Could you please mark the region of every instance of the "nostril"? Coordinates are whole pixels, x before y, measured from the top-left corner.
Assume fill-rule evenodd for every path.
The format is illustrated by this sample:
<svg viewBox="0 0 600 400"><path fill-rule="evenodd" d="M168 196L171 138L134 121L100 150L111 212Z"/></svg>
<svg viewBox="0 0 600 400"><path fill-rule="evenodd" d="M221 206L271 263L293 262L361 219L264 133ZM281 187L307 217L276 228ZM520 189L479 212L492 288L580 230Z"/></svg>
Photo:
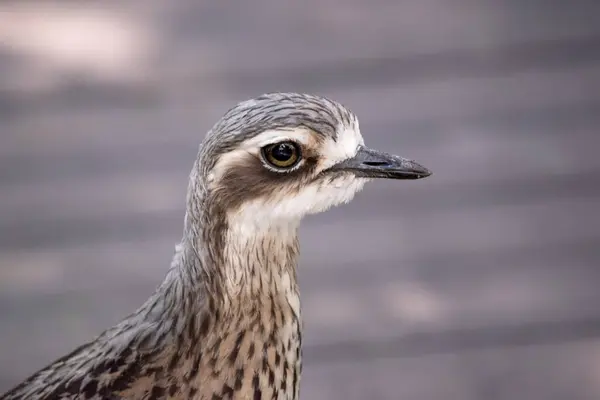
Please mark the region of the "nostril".
<svg viewBox="0 0 600 400"><path fill-rule="evenodd" d="M389 164L389 163L382 161L366 161L362 163L369 166L385 166Z"/></svg>

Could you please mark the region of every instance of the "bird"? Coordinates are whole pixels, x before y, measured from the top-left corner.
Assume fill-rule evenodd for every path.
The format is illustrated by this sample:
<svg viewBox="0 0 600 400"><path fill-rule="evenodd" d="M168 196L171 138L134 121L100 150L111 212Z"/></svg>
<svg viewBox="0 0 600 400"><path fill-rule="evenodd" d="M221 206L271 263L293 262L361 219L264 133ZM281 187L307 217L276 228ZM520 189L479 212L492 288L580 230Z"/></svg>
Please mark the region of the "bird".
<svg viewBox="0 0 600 400"><path fill-rule="evenodd" d="M299 398L302 367L302 321L297 273L299 251L298 228L303 216L319 213L352 200L368 181L378 178L413 180L430 176L432 172L415 161L366 147L356 114L340 103L320 95L274 92L243 101L228 110L206 135L200 146L189 177L182 239L176 246L166 277L146 302L116 325L34 374L0 397L4 400L55 400L259 399L295 400Z"/></svg>

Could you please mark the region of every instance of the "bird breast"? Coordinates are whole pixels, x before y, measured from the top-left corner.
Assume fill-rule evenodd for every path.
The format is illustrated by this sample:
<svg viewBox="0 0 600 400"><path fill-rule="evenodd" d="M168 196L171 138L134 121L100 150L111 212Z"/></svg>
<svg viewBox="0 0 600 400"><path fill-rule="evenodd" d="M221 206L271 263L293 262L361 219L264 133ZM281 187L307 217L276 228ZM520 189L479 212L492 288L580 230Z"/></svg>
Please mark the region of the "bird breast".
<svg viewBox="0 0 600 400"><path fill-rule="evenodd" d="M199 323L206 326L208 334L195 340L190 336L177 344L161 358L159 372L150 379L139 380L139 385L134 383L126 390L118 394L124 398L153 398L143 396L154 392L164 393L171 399L201 400L218 398L233 399L294 400L298 399L302 363L301 354L301 331L302 325L300 317L283 294L269 295L259 303L249 304L233 313L212 313L205 316L209 321L204 320ZM152 385L161 387L157 391Z"/></svg>

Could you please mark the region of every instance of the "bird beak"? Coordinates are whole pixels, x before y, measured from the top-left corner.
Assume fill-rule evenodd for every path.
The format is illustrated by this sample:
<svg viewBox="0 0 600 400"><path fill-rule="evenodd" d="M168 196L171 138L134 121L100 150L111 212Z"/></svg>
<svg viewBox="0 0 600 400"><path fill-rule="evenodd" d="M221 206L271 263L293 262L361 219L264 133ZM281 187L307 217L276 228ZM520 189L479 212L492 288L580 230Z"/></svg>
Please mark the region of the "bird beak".
<svg viewBox="0 0 600 400"><path fill-rule="evenodd" d="M354 157L345 160L331 167L329 171L337 171L352 172L356 177L373 178L404 179L417 179L424 178L433 174L430 170L413 161L397 156L374 150L361 146Z"/></svg>

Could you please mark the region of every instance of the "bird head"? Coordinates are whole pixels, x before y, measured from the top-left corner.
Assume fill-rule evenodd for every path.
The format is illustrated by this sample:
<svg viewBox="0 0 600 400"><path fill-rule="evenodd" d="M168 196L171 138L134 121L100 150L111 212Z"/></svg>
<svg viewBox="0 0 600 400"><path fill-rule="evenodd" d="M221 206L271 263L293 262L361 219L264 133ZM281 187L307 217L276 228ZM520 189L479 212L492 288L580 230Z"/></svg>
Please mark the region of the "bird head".
<svg viewBox="0 0 600 400"><path fill-rule="evenodd" d="M298 221L305 215L324 211L333 206L349 202L368 180L376 178L401 179L418 179L431 175L429 170L413 161L366 147L360 131L357 117L347 108L337 102L318 96L289 93L275 93L264 95L241 103L228 111L209 133L200 150L194 181L201 182L202 191L222 207L228 216L251 226Z"/></svg>

